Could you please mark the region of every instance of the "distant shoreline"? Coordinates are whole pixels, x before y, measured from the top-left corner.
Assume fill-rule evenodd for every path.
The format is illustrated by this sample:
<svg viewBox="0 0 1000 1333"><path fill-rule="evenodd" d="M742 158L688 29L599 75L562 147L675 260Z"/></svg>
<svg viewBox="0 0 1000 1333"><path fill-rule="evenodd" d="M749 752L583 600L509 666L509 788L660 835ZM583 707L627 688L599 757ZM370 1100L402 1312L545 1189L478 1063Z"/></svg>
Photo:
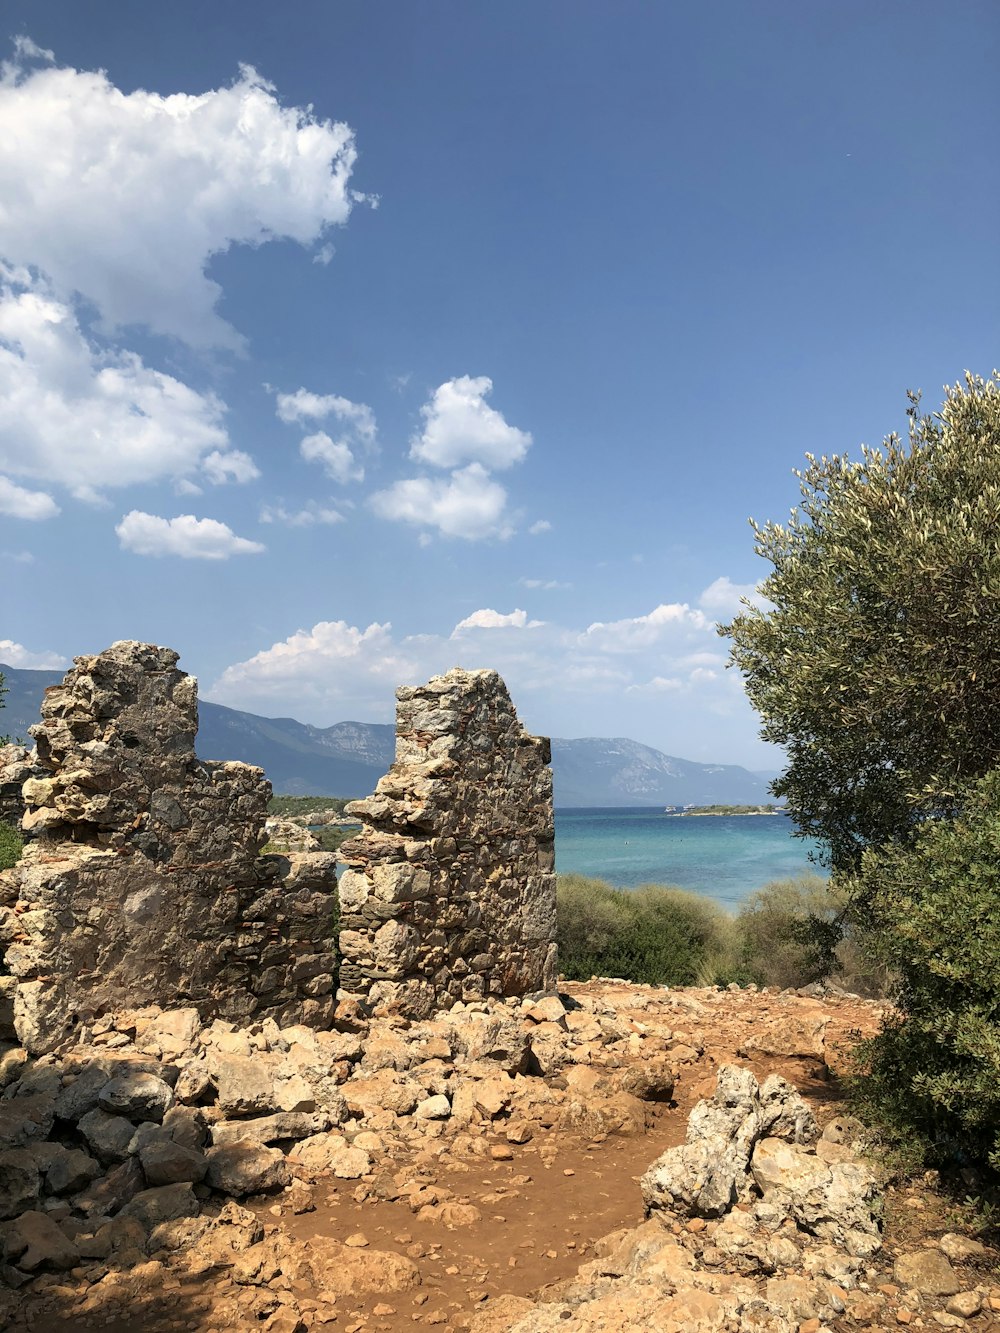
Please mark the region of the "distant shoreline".
<svg viewBox="0 0 1000 1333"><path fill-rule="evenodd" d="M717 808L664 811L669 817L752 817L782 815L787 815L786 809L761 807L754 809L732 808Z"/></svg>

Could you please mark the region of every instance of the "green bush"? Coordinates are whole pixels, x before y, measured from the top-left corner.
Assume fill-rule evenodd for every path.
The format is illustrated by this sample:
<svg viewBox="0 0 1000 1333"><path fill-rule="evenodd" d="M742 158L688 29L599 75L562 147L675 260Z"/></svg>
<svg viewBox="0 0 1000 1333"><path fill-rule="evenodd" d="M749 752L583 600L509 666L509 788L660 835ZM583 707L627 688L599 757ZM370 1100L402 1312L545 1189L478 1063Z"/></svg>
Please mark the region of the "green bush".
<svg viewBox="0 0 1000 1333"><path fill-rule="evenodd" d="M806 985L824 978L831 971L831 960L817 938L816 923L835 922L843 907L827 880L817 874L806 874L795 878L773 881L751 895L741 907L736 920L741 971L758 984L783 988Z"/></svg>
<svg viewBox="0 0 1000 1333"><path fill-rule="evenodd" d="M845 896L819 875L807 874L794 879L774 881L751 896L734 919L708 898L678 888L648 885L635 890L616 889L603 882L578 875L559 875L557 929L561 972L570 980L588 979L592 975L610 975L652 984L723 985L733 983L792 988L829 978L848 990L870 995L886 994L887 967L861 947L850 932L840 940Z"/></svg>
<svg viewBox="0 0 1000 1333"><path fill-rule="evenodd" d="M9 869L19 861L23 850L23 841L18 830L8 823L0 821L0 870Z"/></svg>
<svg viewBox="0 0 1000 1333"><path fill-rule="evenodd" d="M747 899L736 918L735 927L739 942L736 980L781 988L794 988L820 981L830 981L848 991L870 997L884 997L892 988L891 970L858 940L846 913L848 896L837 880L808 873L798 877L770 882Z"/></svg>
<svg viewBox="0 0 1000 1333"><path fill-rule="evenodd" d="M897 1013L875 1038L861 1045L862 1073L855 1090L860 1106L898 1138L916 1135L923 1141L930 1161L1000 1164L1000 769L973 785L961 817L926 820L910 845L866 851L856 878L848 886L866 946L898 976Z"/></svg>
<svg viewBox="0 0 1000 1333"><path fill-rule="evenodd" d="M618 976L641 983L682 985L705 981L707 972L714 976L721 962L732 955L732 920L710 900L677 888L649 885L633 890L615 889L603 882L578 875L563 875L558 878L557 938L560 951L560 969L568 979L585 980L596 974Z"/></svg>

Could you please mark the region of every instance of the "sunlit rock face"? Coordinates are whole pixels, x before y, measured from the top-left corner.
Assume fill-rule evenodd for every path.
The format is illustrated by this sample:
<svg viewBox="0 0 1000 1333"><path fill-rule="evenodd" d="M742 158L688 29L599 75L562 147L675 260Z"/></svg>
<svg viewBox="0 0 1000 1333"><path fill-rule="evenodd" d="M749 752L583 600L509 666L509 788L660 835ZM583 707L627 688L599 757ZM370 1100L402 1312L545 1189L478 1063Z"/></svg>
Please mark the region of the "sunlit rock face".
<svg viewBox="0 0 1000 1333"><path fill-rule="evenodd" d="M396 759L372 796L346 808L362 822L362 832L339 850L350 869L341 878L341 998L359 1000L365 1008L423 1017L437 1009L490 995L516 996L553 988L556 982L554 831L549 741L529 735L521 725L503 681L496 672L453 670L421 686L398 690Z"/></svg>
<svg viewBox="0 0 1000 1333"><path fill-rule="evenodd" d="M51 1049L77 1025L104 1011L148 1005L192 1004L202 1016L244 1020L253 1015L319 1023L329 1019L333 1004L335 857L320 852L260 857L270 785L260 769L240 763L202 762L196 758L197 688L195 680L178 669L175 651L127 640L95 655L79 657L60 685L46 691L41 722L31 729L37 745L37 764L22 786L23 828L31 838L20 864L0 878L0 946L5 945L4 969L13 979L14 1026L21 1043L33 1053Z"/></svg>

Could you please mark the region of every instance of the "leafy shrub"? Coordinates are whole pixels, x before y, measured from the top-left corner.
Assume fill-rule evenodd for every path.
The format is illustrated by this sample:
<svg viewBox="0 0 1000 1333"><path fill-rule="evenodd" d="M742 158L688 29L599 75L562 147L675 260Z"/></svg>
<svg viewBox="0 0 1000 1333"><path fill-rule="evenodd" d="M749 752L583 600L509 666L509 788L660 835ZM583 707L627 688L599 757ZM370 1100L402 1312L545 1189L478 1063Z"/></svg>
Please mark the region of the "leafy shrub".
<svg viewBox="0 0 1000 1333"><path fill-rule="evenodd" d="M9 869L19 861L23 850L23 841L18 830L8 823L0 821L0 870Z"/></svg>
<svg viewBox="0 0 1000 1333"><path fill-rule="evenodd" d="M577 875L563 875L558 878L557 938L560 951L560 969L567 978L585 980L594 974L619 976L642 983L684 985L701 981L706 967L731 953L731 919L710 900L674 887L646 885L634 890L616 889L601 881Z"/></svg>
<svg viewBox="0 0 1000 1333"><path fill-rule="evenodd" d="M782 988L802 986L821 979L829 973L831 961L816 936L815 923L833 922L839 917L843 904L831 889L829 882L815 873L793 878L773 881L751 895L742 906L737 917L736 926L740 941L739 956L742 970L757 984Z"/></svg>
<svg viewBox="0 0 1000 1333"><path fill-rule="evenodd" d="M890 969L857 938L848 914L848 897L836 877L830 881L819 875L807 873L798 877L770 882L747 899L736 918L735 927L738 938L736 980L781 988L794 988L820 981L831 981L847 991L870 997L887 996L893 984Z"/></svg>
<svg viewBox="0 0 1000 1333"><path fill-rule="evenodd" d="M866 851L856 878L848 886L865 944L898 975L897 1015L886 1022L878 1035L861 1046L862 1074L855 1089L859 1104L896 1136L919 1135L932 1161L988 1162L1000 1169L1000 769L974 784L961 817L926 820L911 844Z"/></svg>

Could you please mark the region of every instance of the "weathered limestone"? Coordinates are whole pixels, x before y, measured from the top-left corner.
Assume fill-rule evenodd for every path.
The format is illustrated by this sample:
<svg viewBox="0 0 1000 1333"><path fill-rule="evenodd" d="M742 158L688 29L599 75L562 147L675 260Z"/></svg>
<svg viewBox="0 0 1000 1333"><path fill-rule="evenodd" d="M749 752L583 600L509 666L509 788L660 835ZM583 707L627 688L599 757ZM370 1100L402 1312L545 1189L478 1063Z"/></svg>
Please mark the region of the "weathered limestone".
<svg viewBox="0 0 1000 1333"><path fill-rule="evenodd" d="M553 988L556 981L554 835L549 742L524 732L502 679L494 672L455 669L423 686L398 690L396 759L372 797L350 804L347 813L362 820L362 832L339 849L351 869L341 879L341 996L415 1017L486 995L515 996Z"/></svg>
<svg viewBox="0 0 1000 1333"><path fill-rule="evenodd" d="M35 735L40 775L23 782L24 830L34 836L18 866L0 877L0 947L6 946L3 970L14 977L14 1020L18 1038L33 1054L53 1048L73 1025L108 1010L151 1004L193 1006L201 1016L240 1020L269 1014L285 1021L325 1021L333 1007L332 950L336 858L321 852L262 857L265 813L271 789L261 770L241 763L201 762L196 758L197 682L176 668L177 653L152 645L121 641L98 655L79 657L61 685L47 691Z"/></svg>
<svg viewBox="0 0 1000 1333"><path fill-rule="evenodd" d="M22 790L24 782L30 778L40 776L33 752L18 744L0 745L0 821L16 827L20 824L24 809Z"/></svg>

